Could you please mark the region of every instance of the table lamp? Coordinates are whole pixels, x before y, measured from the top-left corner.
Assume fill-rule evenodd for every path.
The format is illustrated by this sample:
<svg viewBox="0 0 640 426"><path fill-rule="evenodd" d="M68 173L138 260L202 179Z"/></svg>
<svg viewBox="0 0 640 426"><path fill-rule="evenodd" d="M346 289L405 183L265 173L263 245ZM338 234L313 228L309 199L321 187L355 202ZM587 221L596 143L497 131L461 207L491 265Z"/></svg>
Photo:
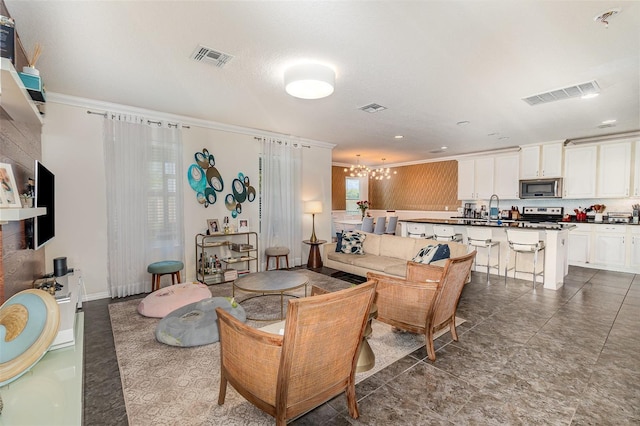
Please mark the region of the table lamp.
<svg viewBox="0 0 640 426"><path fill-rule="evenodd" d="M312 214L312 234L310 238L310 242L314 243L318 241L315 232L315 214L322 213L322 205L321 201L307 201L304 205L304 213Z"/></svg>

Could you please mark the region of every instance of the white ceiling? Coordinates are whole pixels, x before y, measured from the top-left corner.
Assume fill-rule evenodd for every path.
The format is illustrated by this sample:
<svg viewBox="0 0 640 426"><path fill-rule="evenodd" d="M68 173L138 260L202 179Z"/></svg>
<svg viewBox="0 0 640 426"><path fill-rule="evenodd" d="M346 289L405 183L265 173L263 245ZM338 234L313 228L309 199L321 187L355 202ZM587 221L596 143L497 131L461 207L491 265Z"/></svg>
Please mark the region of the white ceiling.
<svg viewBox="0 0 640 426"><path fill-rule="evenodd" d="M393 164L516 146L526 144L640 129L640 3L636 1L340 1L289 2L149 1L56 1L4 0L28 53L38 41L45 47L37 65L48 91L335 143L333 162L353 163L359 153L363 164L378 165L383 157ZM290 64L310 59L330 64L336 69L336 90L329 98L303 101L287 95L283 88L283 70ZM596 79L602 95L591 100L571 99L530 107L521 98ZM235 56L223 69L189 59L198 43ZM623 9L606 27L592 18L613 6ZM389 109L372 115L357 108L375 102ZM616 127L599 129L602 120L617 119ZM450 147L444 153L432 154L443 145ZM460 121L470 121L466 126L455 125Z"/></svg>

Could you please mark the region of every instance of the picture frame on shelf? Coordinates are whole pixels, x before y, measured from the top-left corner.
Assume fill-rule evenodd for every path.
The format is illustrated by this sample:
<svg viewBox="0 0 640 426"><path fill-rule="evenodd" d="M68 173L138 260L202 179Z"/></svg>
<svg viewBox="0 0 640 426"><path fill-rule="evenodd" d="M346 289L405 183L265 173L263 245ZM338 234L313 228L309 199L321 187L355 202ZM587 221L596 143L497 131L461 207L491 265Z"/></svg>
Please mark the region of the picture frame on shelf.
<svg viewBox="0 0 640 426"><path fill-rule="evenodd" d="M218 219L207 219L207 223L208 231L209 235L221 233L219 224Z"/></svg>
<svg viewBox="0 0 640 426"><path fill-rule="evenodd" d="M0 208L18 208L22 207L20 197L12 169L12 165L7 163L0 163Z"/></svg>
<svg viewBox="0 0 640 426"><path fill-rule="evenodd" d="M247 219L239 219L238 222L238 232L249 232L249 220Z"/></svg>

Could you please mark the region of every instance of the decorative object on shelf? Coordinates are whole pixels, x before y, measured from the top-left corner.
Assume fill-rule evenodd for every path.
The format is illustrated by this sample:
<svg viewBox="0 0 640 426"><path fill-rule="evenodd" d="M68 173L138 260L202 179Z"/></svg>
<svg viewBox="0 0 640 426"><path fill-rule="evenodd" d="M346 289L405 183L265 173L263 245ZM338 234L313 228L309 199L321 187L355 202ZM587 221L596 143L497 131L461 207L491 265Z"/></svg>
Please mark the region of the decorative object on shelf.
<svg viewBox="0 0 640 426"><path fill-rule="evenodd" d="M196 193L196 198L199 203L207 207L217 201L217 192L222 192L224 188L224 183L221 174L215 166L215 158L205 147L201 152L196 152L194 155L196 163L190 165L187 174L188 180L191 187Z"/></svg>
<svg viewBox="0 0 640 426"><path fill-rule="evenodd" d="M211 235L220 233L220 229L218 221L218 219L209 219L207 220L208 234Z"/></svg>
<svg viewBox="0 0 640 426"><path fill-rule="evenodd" d="M334 90L335 78L335 71L330 67L322 64L314 63L307 63L292 66L285 70L284 77L285 90L289 95L303 99L318 99L326 97L332 94Z"/></svg>
<svg viewBox="0 0 640 426"><path fill-rule="evenodd" d="M240 172L237 178L234 179L232 183L232 193L225 196L225 207L231 212L231 216L235 218L242 213L242 205L245 201L252 202L256 199L256 192L255 187L251 186L249 177Z"/></svg>
<svg viewBox="0 0 640 426"><path fill-rule="evenodd" d="M28 66L23 67L23 71L19 75L24 85L31 97L34 101L43 103L46 101L45 96L45 92L39 72L35 67L36 64L42 52L42 46L38 43L36 43L33 54L29 60Z"/></svg>
<svg viewBox="0 0 640 426"><path fill-rule="evenodd" d="M34 207L35 187L33 178L28 178L27 187L26 192L20 195L21 203L23 208L30 208Z"/></svg>
<svg viewBox="0 0 640 426"><path fill-rule="evenodd" d="M392 173L390 168L385 168L384 163L386 160L386 158L382 158L383 163L381 167L376 169L372 169L370 173L370 178L373 179L377 180L390 179L392 174L396 174L398 173L394 169L393 173Z"/></svg>
<svg viewBox="0 0 640 426"><path fill-rule="evenodd" d="M15 67L15 22L12 18L0 15L0 57L8 58Z"/></svg>
<svg viewBox="0 0 640 426"><path fill-rule="evenodd" d="M60 314L59 307L53 296L43 290L35 289L28 289L18 293L6 301L0 308L0 386L3 386L17 379L39 361L46 353L57 334L60 321Z"/></svg>
<svg viewBox="0 0 640 426"><path fill-rule="evenodd" d="M304 203L304 213L308 214L312 214L312 234L309 240L314 243L318 241L315 232L315 214L322 213L322 201L308 201Z"/></svg>
<svg viewBox="0 0 640 426"><path fill-rule="evenodd" d="M356 165L352 165L350 168L344 168L344 172L349 172L351 177L367 177L369 173L371 170L370 168L364 165L360 164L360 153L355 156L357 157L357 161Z"/></svg>
<svg viewBox="0 0 640 426"><path fill-rule="evenodd" d="M239 228L238 226L239 232L249 232L249 221L246 219L240 219L239 222Z"/></svg>
<svg viewBox="0 0 640 426"><path fill-rule="evenodd" d="M358 207L361 211L362 218L364 218L366 213L366 210L370 208L370 205L368 201L366 200L362 201L359 201L356 203Z"/></svg>
<svg viewBox="0 0 640 426"><path fill-rule="evenodd" d="M0 163L0 208L15 207L22 207L17 186L16 183L11 164L5 163Z"/></svg>

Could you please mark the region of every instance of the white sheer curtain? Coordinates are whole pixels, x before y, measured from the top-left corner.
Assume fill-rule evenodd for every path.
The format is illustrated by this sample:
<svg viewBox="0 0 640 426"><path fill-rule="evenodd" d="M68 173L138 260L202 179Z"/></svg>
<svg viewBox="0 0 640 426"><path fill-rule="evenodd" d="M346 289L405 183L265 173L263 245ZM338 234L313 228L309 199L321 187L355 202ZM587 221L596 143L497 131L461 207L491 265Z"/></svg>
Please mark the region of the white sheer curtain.
<svg viewBox="0 0 640 426"><path fill-rule="evenodd" d="M290 260L295 265L300 265L302 256L302 237L301 174L302 157L300 144L293 141L269 138L262 138L261 179L262 184L261 193L261 243L264 248L276 246L283 246L290 249ZM265 265L262 261L262 271Z"/></svg>
<svg viewBox="0 0 640 426"><path fill-rule="evenodd" d="M182 176L182 153L181 126L162 122L153 122L141 117L108 113L104 122L104 145L107 195L108 277L110 297L120 297L151 291L151 278L146 269L149 263L164 260L184 260L184 238Z"/></svg>

